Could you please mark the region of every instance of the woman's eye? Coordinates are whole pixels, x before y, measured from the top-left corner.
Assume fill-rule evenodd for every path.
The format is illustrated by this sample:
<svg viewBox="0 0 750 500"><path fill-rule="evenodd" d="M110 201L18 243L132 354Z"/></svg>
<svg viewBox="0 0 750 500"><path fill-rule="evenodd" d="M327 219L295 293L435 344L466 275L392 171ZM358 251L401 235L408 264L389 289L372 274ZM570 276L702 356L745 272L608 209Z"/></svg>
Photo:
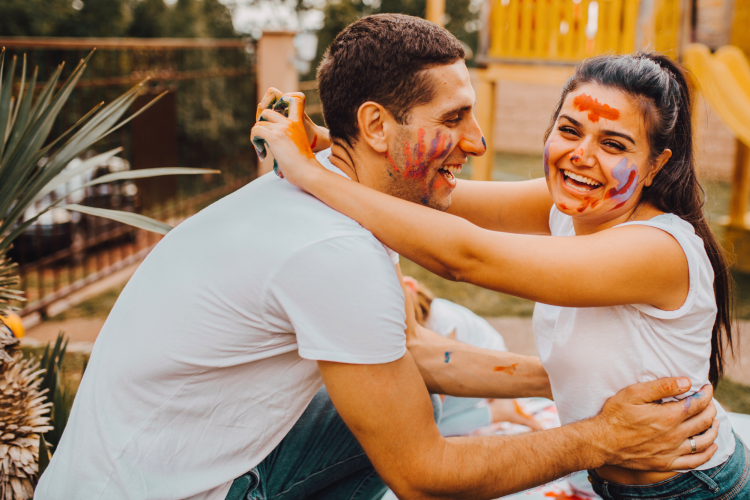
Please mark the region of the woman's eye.
<svg viewBox="0 0 750 500"><path fill-rule="evenodd" d="M578 132L573 128L569 126L560 126L558 131L565 133L574 135L578 136Z"/></svg>
<svg viewBox="0 0 750 500"><path fill-rule="evenodd" d="M458 124L461 120L461 118L459 117L455 117L457 118L450 119L446 121L447 123L452 124Z"/></svg>
<svg viewBox="0 0 750 500"><path fill-rule="evenodd" d="M621 144L617 142L613 141L605 141L603 144L606 146L611 147L620 151L624 151L626 148Z"/></svg>

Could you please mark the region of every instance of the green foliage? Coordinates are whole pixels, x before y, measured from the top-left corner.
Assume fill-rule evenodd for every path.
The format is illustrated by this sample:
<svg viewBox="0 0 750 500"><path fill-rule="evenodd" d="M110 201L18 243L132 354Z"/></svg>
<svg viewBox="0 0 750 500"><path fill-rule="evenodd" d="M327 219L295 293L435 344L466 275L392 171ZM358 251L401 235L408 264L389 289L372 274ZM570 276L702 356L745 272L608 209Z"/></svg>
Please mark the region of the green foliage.
<svg viewBox="0 0 750 500"><path fill-rule="evenodd" d="M124 35L132 20L130 4L130 0L84 0L82 9L76 11L73 0L3 0L0 4L0 36L106 36L113 37Z"/></svg>
<svg viewBox="0 0 750 500"><path fill-rule="evenodd" d="M49 36L72 37L124 37L232 38L236 37L229 9L218 0L179 0L175 5L169 6L162 0L83 0L81 9L73 8L81 4L70 0L1 0L0 5L0 36Z"/></svg>
<svg viewBox="0 0 750 500"><path fill-rule="evenodd" d="M323 27L317 32L318 38L317 56L310 72L304 79L310 80L315 78L315 71L325 51L338 33L350 23L364 16L381 13L398 13L421 17L425 17L426 5L426 0L327 0L323 8L324 16ZM478 41L478 15L480 3L476 0L453 0L446 3L447 24L446 28L460 40L470 47L472 51L476 54Z"/></svg>
<svg viewBox="0 0 750 500"><path fill-rule="evenodd" d="M44 435L45 442L54 446L58 444L68 420L75 395L74 391L62 384L63 372L63 362L69 341L65 339L64 333L60 331L54 346L50 352L50 344L48 344L41 359L41 368L45 370L40 389L47 390L47 399L53 403L51 414L51 424L53 428Z"/></svg>

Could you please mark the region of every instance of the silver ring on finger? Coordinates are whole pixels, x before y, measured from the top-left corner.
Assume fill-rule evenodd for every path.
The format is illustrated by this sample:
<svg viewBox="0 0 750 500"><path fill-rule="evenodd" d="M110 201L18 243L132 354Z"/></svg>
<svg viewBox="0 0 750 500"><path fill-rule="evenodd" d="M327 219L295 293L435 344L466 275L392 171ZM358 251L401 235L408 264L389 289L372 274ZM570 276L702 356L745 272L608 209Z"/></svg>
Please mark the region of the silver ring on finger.
<svg viewBox="0 0 750 500"><path fill-rule="evenodd" d="M697 448L695 440L693 437L690 437L689 440L690 446L691 444L691 454L695 454L697 452Z"/></svg>

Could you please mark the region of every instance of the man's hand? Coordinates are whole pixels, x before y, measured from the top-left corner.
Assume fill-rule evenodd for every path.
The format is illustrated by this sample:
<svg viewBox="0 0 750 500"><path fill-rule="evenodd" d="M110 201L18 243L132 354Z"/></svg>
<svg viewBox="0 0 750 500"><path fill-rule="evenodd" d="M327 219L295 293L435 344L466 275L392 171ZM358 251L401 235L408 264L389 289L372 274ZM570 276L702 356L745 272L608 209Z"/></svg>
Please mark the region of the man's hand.
<svg viewBox="0 0 750 500"><path fill-rule="evenodd" d="M690 388L690 381L685 378L666 378L627 387L608 400L601 413L589 422L601 425L601 439L598 443L610 447L604 452L609 454L606 464L641 470L663 471L691 469L701 465L709 460L718 448L714 441L718 435L718 423L715 419L716 411L712 401L713 391L711 386L706 386L693 395L681 401L659 404L652 402L686 393ZM697 450L696 454L691 454L690 437L694 437ZM596 446L597 442L592 442L592 446Z"/></svg>

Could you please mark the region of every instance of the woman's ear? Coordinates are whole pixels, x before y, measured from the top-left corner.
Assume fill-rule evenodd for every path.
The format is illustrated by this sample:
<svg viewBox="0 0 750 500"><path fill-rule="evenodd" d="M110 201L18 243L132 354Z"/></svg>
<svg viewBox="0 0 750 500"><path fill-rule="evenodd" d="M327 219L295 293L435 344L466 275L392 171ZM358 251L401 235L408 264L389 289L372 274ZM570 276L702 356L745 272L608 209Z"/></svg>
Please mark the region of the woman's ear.
<svg viewBox="0 0 750 500"><path fill-rule="evenodd" d="M653 180L662 168L672 156L672 151L669 149L665 149L655 160L652 167L645 180L644 185L649 186L652 184Z"/></svg>
<svg viewBox="0 0 750 500"><path fill-rule="evenodd" d="M387 138L388 132L391 127L392 116L382 105L369 101L362 104L359 108L357 114L358 126L360 133L359 139L363 141L373 149L379 153L387 153L388 149Z"/></svg>

